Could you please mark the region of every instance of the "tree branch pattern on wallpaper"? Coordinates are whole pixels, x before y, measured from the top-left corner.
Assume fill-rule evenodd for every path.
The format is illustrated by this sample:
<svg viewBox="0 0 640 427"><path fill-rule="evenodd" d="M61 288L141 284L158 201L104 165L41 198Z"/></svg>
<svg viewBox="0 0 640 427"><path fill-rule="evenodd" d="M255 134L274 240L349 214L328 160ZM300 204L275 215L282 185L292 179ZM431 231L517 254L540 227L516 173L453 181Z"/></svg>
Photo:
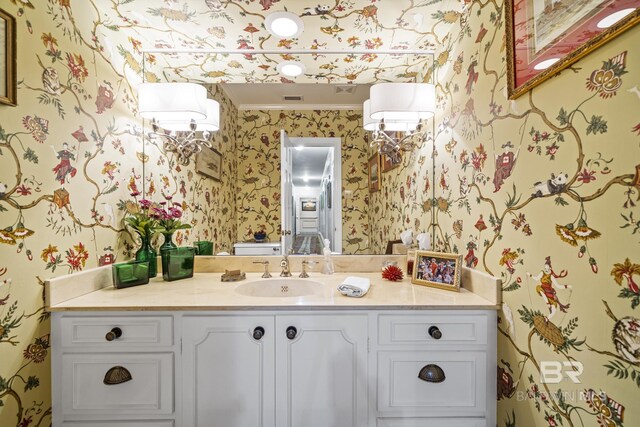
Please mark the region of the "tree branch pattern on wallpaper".
<svg viewBox="0 0 640 427"><path fill-rule="evenodd" d="M343 203L345 250L355 254L381 250L403 230L426 231L435 226L437 248L462 253L465 263L503 278L504 304L500 317L498 378L500 426L625 426L640 416L634 400L640 386L640 322L638 318L640 266L638 248L640 180L640 133L638 76L640 59L631 49L639 30L633 28L516 101L506 101L506 53L503 0L444 0L414 1L336 0L323 3L286 2L312 28L322 29L297 40L275 40L262 26L265 14L284 5L283 1L242 0L158 2L154 0L75 1L57 0L34 2L11 0L5 8L16 17L20 47L18 108L3 107L0 130L0 358L0 404L0 425L45 426L51 422L48 363L49 323L43 308L43 277L80 270L130 256L137 243L121 222L134 186L150 197L162 192L181 202L192 231L179 232L175 239L180 244L203 239L216 241L216 251L231 250L232 243L248 236L252 226L265 226L271 234L279 228L279 176L270 160L280 155L275 128L286 127L292 136L343 136L343 187L353 195ZM357 112L294 111L283 114L261 111L240 112L217 86L207 88L221 104L221 128L212 144L224 156L221 184L180 166L153 141L143 141L140 120L136 118L135 86L142 81L182 80L228 82L265 81L287 82L272 70L279 56L242 55L238 57L143 55L142 50L159 47L233 49L347 49L355 52L341 59L315 55L318 67L300 80L306 82L437 81L439 111L429 141L403 158L402 165L382 174L381 191L369 195L366 180L367 142ZM354 53L360 49L437 49L432 68L428 60L408 66L390 62L381 55ZM583 364L577 385L567 378L558 385L541 381L543 363ZM239 186L251 188L245 196L238 193Z"/></svg>
<svg viewBox="0 0 640 427"><path fill-rule="evenodd" d="M467 267L479 267L503 279L504 305L500 320L498 392L503 426L532 425L526 407L533 405L535 425L592 425L623 426L625 419L634 419L631 396L637 395L640 384L640 321L634 313L640 294L634 278L640 276L638 260L637 203L640 197L637 118L622 111L639 102L633 91L640 61L633 52L607 45L516 102L506 101L504 3L495 1L469 3L460 19L460 27L449 33L434 65L441 115L436 138L436 163L442 172L435 191L436 245L443 250L463 253ZM573 384L568 377L558 384L545 381L542 363L564 361L574 368L580 364L580 384ZM510 307L518 307L516 317Z"/></svg>

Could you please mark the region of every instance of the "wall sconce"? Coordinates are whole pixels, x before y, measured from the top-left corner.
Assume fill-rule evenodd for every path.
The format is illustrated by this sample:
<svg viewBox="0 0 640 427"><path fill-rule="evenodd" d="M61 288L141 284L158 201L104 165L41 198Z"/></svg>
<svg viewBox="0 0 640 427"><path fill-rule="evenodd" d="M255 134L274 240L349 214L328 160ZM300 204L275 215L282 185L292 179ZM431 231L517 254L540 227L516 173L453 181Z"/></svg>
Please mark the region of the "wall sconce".
<svg viewBox="0 0 640 427"><path fill-rule="evenodd" d="M374 132L370 147L375 146L380 154L386 154L394 164L401 162L400 151L411 151L427 136L427 132L423 125L425 120L434 116L435 112L435 85L426 83L381 83L372 86L370 90L370 99L363 104L364 128ZM405 136L399 137L394 132L403 132Z"/></svg>
<svg viewBox="0 0 640 427"><path fill-rule="evenodd" d="M211 147L209 140L210 132L219 130L219 103L214 100L207 99L206 89L201 85L190 83L142 83L138 89L138 108L141 116L152 120L152 131L148 133L149 138L162 138L164 151L176 153L178 162L186 166L191 156L201 151L203 147ZM202 132L202 138L198 138L197 132ZM169 135L164 131L170 131Z"/></svg>

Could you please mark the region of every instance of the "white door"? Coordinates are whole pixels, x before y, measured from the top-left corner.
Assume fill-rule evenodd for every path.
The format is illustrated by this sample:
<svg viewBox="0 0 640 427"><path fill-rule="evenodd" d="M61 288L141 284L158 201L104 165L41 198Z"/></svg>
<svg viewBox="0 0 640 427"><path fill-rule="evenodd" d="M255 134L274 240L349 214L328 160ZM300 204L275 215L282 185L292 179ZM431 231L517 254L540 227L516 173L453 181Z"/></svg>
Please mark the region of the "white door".
<svg viewBox="0 0 640 427"><path fill-rule="evenodd" d="M284 427L325 427L329 426L358 427L367 425L367 317L363 315L277 315L276 320L276 425ZM295 328L295 333L289 328Z"/></svg>
<svg viewBox="0 0 640 427"><path fill-rule="evenodd" d="M275 405L274 386L274 316L185 316L183 323L183 343L182 370L184 405L182 426L212 427L249 426L275 427L274 409ZM254 334L262 328L264 335Z"/></svg>
<svg viewBox="0 0 640 427"><path fill-rule="evenodd" d="M291 159L293 146L285 131L281 129L281 231L282 235L281 240L282 250L282 254L286 254L292 246L293 211L292 200L292 163Z"/></svg>

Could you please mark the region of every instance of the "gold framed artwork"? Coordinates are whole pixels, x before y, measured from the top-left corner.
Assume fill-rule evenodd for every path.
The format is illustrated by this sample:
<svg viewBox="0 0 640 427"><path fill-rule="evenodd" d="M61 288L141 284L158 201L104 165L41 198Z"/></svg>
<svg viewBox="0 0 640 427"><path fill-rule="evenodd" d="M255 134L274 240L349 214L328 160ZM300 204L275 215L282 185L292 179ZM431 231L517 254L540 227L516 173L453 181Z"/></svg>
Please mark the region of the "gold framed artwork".
<svg viewBox="0 0 640 427"><path fill-rule="evenodd" d="M637 0L514 0L505 2L506 8L506 20L508 83L508 98L514 99L525 93L636 24L640 21L640 11Z"/></svg>
<svg viewBox="0 0 640 427"><path fill-rule="evenodd" d="M374 155L369 158L368 163L368 187L370 193L379 191L380 189L381 176L380 161L380 155L377 151Z"/></svg>
<svg viewBox="0 0 640 427"><path fill-rule="evenodd" d="M221 181L222 169L222 154L213 148L203 148L203 150L197 154L196 159L196 167L195 165L196 172L209 177L217 181Z"/></svg>
<svg viewBox="0 0 640 427"><path fill-rule="evenodd" d="M462 259L462 255L451 253L444 253L424 251L416 251L412 279L413 284L420 285L458 292L460 287Z"/></svg>
<svg viewBox="0 0 640 427"><path fill-rule="evenodd" d="M0 8L0 104L15 106L17 105L17 78L16 69L17 65L16 54L16 23L15 18Z"/></svg>
<svg viewBox="0 0 640 427"><path fill-rule="evenodd" d="M400 153L399 156L400 161L394 163L391 158L391 157L384 153L381 157L381 169L383 173L387 172L397 167L401 164L401 160L402 158Z"/></svg>

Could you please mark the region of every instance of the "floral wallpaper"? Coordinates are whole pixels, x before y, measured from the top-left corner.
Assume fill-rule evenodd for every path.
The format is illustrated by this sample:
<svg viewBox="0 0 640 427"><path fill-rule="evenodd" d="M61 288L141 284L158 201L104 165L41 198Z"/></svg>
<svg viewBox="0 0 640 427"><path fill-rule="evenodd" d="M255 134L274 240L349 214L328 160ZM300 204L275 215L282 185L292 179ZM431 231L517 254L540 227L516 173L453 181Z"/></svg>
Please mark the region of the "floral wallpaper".
<svg viewBox="0 0 640 427"><path fill-rule="evenodd" d="M250 240L257 229L265 229L271 242L280 239L281 190L280 171L280 132L283 128L290 137L340 137L342 142L342 183L343 253L348 254L370 253L368 209L369 196L367 184L367 158L368 145L362 125L362 112L347 110L323 111L302 111L250 110L240 112L238 132L238 174L236 199L237 213L238 241Z"/></svg>
<svg viewBox="0 0 640 427"><path fill-rule="evenodd" d="M89 24L100 21L100 14L80 6L72 11L69 2L51 0L36 4L21 2L2 6L17 19L19 51L18 60L18 107L0 106L0 298L0 400L0 425L30 426L49 425L51 421L49 314L43 310L43 286L46 278L131 258L138 245L137 239L123 226L123 215L132 206L130 193L140 191L153 200L162 200L164 196L172 196L185 210L185 220L195 228L173 236L178 244L187 245L198 239L215 240L217 250L229 250L236 234L234 201L236 161L234 154L237 111L223 92L212 86L209 94L222 104L222 129L213 136L213 145L225 155L223 179L219 183L195 172L192 167L179 167L172 154L163 152L161 141L146 139L143 147L142 131L149 131L136 116L135 85L139 79L141 55L131 56L126 64L111 62L92 34Z"/></svg>
<svg viewBox="0 0 640 427"><path fill-rule="evenodd" d="M265 0L114 0L109 2L56 0L28 1L8 0L1 6L18 19L18 107L0 107L0 361L0 425L25 427L50 424L50 329L42 298L44 278L129 258L138 244L121 222L132 191L140 190L155 199L169 194L182 203L193 230L175 236L182 245L202 238L216 241L216 250L231 250L231 243L248 234L247 224L266 224L271 234L277 229L279 177L268 166L279 152L273 132L283 126L293 136L310 136L307 132L354 136L344 143L343 185L353 196L344 200L345 253L368 253L381 248L402 230L425 231L435 225L437 248L462 253L465 264L503 277L505 302L499 324L498 426L634 425L640 374L638 216L640 188L638 94L639 57L632 48L640 30L633 28L516 101L505 100L506 75L503 0L430 0L426 2L366 0L303 1ZM438 111L430 139L403 158L402 166L383 173L381 191L369 194L366 182L367 136L360 132L359 112L294 111L283 114L266 111L238 111L224 94L212 85L208 92L222 103L223 128L214 135L214 147L224 155L223 181L212 181L189 167L179 166L159 141L142 137L150 128L136 116L135 86L143 81L189 80L203 83L289 81L274 73L275 62L289 55L182 55L165 50L196 47L211 49L341 49L355 52L347 56L311 55L307 73L298 82L428 81L433 77L438 84ZM307 29L299 40L276 40L262 28L265 14L285 7L302 17ZM558 384L541 382L542 365L563 362L575 375ZM355 53L359 49L435 49L434 63L430 58ZM246 199L236 192L246 179L258 179Z"/></svg>
<svg viewBox="0 0 640 427"><path fill-rule="evenodd" d="M438 113L435 120L435 170L430 175L426 166L418 167L421 158L430 156L427 147L412 153L413 159L383 175L383 189L372 196L371 212L380 212L378 219L371 219L372 235L386 237L387 230L424 229L432 214L436 222L436 249L461 253L465 265L495 274L503 280L503 307L499 314L498 383L498 425L506 427L553 426L632 426L640 416L636 401L640 391L640 288L639 226L640 180L640 94L638 87L640 59L634 47L640 28L633 28L515 101L506 100L506 45L503 1L472 1L456 9L462 11L445 36L433 69L438 88ZM423 193L431 184L436 196L431 203ZM558 365L562 374L553 373Z"/></svg>

